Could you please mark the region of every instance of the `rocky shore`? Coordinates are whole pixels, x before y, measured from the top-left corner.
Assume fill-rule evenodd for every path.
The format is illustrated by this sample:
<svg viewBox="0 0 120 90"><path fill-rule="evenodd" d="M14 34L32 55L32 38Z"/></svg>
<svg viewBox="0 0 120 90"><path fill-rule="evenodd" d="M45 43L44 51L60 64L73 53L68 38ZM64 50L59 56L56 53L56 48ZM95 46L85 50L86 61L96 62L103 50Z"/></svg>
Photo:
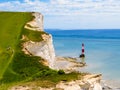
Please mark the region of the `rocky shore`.
<svg viewBox="0 0 120 90"><path fill-rule="evenodd" d="M119 81L109 80L101 80L101 84L103 88L103 90L120 90L120 82Z"/></svg>
<svg viewBox="0 0 120 90"><path fill-rule="evenodd" d="M64 70L66 73L74 72L74 71L78 72L80 68L82 68L88 65L83 61L83 60L79 58L65 57L56 57L55 68ZM98 75L97 77L97 74L96 75L97 78L98 76L100 78L99 81L100 79L99 84L98 86L97 89L93 88L95 89L91 88L93 89L85 89L86 90L120 90L120 82L109 80L102 80L101 76L103 75L99 74ZM66 86L66 84L62 82L63 83L58 84L60 88L61 87L65 87L64 88L63 90L84 90L84 89L75 89L74 85L77 87L75 88L79 87L76 85L76 81L71 81L73 82L68 82ZM88 74L89 75L84 77L84 81L90 81L86 79L88 79L88 77L92 78L94 78L90 76L95 76L95 74L90 74L92 75ZM70 85L74 87L69 87L73 89L64 89L66 88L70 88L68 87ZM95 87L98 85L94 86L93 84L90 85ZM86 85L87 84L82 85L85 87ZM99 88L103 88L102 89L98 89L99 86Z"/></svg>
<svg viewBox="0 0 120 90"><path fill-rule="evenodd" d="M66 81L62 81L57 84L53 87L45 88L39 87L41 86L29 85L20 85L12 87L10 90L102 90L102 88L100 84L101 76L101 74L88 74L90 75L85 75L82 80L76 80L68 82Z"/></svg>
<svg viewBox="0 0 120 90"><path fill-rule="evenodd" d="M66 73L70 73L71 72L79 70L78 69L78 68L86 66L86 63L81 61L77 61L79 60L77 58L67 57L56 57L55 66L54 64L55 69L59 70L60 69L64 70Z"/></svg>

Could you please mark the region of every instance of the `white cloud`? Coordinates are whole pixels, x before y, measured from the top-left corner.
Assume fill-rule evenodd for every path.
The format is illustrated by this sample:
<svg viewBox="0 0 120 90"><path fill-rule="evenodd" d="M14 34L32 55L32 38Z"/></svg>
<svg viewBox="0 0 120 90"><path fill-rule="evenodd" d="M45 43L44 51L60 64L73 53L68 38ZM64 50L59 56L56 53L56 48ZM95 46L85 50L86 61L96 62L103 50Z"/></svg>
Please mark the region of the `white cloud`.
<svg viewBox="0 0 120 90"><path fill-rule="evenodd" d="M0 10L3 11L1 10L17 11L37 11L42 13L46 15L71 15L88 14L98 14L96 13L103 14L110 14L108 13L115 14L120 14L120 0L50 0L50 2L43 2L40 0L24 0L24 2L14 1L8 2L4 2L0 3Z"/></svg>
<svg viewBox="0 0 120 90"><path fill-rule="evenodd" d="M44 19L45 21L45 28L72 28L76 29L83 28L120 28L120 24L119 26L120 20L120 0L51 0L48 2L43 1L45 0L25 0L22 2L19 1L21 0L14 0L16 1L2 2L0 4L0 11L5 11L3 10L12 11L35 11L40 12L44 15L46 15ZM64 16L61 16L62 15Z"/></svg>

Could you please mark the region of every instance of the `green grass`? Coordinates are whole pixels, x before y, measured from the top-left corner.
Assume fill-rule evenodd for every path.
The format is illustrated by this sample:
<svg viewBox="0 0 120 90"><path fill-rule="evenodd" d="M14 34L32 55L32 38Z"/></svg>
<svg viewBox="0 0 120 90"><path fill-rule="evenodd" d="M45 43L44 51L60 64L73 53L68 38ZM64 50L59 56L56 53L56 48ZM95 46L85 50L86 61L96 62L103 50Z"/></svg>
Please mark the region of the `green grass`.
<svg viewBox="0 0 120 90"><path fill-rule="evenodd" d="M16 46L18 42L19 38L21 34L21 32L25 23L31 19L31 17L30 13L21 13L13 12L15 13L7 12L0 12L0 77L1 79L5 71L11 62L14 56L16 50Z"/></svg>
<svg viewBox="0 0 120 90"><path fill-rule="evenodd" d="M43 87L48 87L57 83L62 80L63 81L77 80L79 76L79 79L85 74L81 73L74 73L66 74L61 70L59 71L53 70L45 66L40 63L43 59L41 57L26 55L22 50L22 43L27 41L30 40L36 42L40 41L39 42L43 40L41 35L44 34L48 34L44 32L35 31L24 29L24 25L29 21L32 20L33 16L31 16L31 13L23 12L0 12L0 90L6 90L10 87L17 84L24 84L30 82L30 83L34 83L39 82L38 84ZM21 40L22 36L23 35L27 37L27 39L23 41Z"/></svg>
<svg viewBox="0 0 120 90"><path fill-rule="evenodd" d="M24 41L29 41L30 40L35 42L39 42L43 40L42 35L42 34L46 34L49 35L45 32L41 31L34 31L26 29L24 29L22 33L23 35L27 37L27 40Z"/></svg>
<svg viewBox="0 0 120 90"><path fill-rule="evenodd" d="M76 72L73 73L60 75L58 74L51 75L39 77L34 80L32 80L28 82L25 82L17 85L26 86L33 86L33 85L37 87L45 87L43 88L55 87L55 85L61 81L67 82L68 81L74 80L81 79L84 74L82 73L74 73Z"/></svg>

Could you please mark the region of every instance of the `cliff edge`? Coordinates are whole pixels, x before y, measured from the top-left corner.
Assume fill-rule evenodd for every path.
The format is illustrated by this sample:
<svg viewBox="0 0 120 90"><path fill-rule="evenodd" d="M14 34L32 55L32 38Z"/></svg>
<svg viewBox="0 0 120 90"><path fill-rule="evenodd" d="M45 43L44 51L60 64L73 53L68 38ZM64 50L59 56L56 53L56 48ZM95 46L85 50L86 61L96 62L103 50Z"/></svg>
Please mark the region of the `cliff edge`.
<svg viewBox="0 0 120 90"><path fill-rule="evenodd" d="M32 54L34 56L38 56L42 57L45 61L45 65L49 66L50 68L54 68L55 57L55 53L53 45L52 35L44 33L44 34L41 35L42 41L36 42L32 41L28 41L23 44L23 51L27 54ZM43 25L43 15L39 13L35 12L32 13L32 14L34 18L32 19L34 20L30 21L27 23L25 23L27 24L23 27L29 30L44 32Z"/></svg>
<svg viewBox="0 0 120 90"><path fill-rule="evenodd" d="M65 74L63 70L52 70L55 69L63 69L67 71L76 70L77 67L81 67L85 64L83 63L74 62L77 60L73 58L59 57L55 57L55 53L52 41L52 36L44 31L43 28L43 18L42 14L33 12L0 12L0 23L1 27L0 34L0 45L0 57L1 55L0 62L0 90L29 90L81 90L87 89L94 90L98 89L98 87L101 88L100 85L101 75L93 75L79 72L74 72ZM54 68L52 69L49 68Z"/></svg>

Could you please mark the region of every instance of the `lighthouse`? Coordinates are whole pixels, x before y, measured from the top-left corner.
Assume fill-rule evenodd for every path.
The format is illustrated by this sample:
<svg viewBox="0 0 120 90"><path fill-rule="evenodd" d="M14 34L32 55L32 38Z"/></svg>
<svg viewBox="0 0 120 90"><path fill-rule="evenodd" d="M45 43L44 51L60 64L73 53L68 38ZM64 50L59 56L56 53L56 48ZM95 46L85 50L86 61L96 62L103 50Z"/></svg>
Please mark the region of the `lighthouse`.
<svg viewBox="0 0 120 90"><path fill-rule="evenodd" d="M83 58L85 57L84 51L85 53L84 47L84 43L82 43L81 55L78 57Z"/></svg>

